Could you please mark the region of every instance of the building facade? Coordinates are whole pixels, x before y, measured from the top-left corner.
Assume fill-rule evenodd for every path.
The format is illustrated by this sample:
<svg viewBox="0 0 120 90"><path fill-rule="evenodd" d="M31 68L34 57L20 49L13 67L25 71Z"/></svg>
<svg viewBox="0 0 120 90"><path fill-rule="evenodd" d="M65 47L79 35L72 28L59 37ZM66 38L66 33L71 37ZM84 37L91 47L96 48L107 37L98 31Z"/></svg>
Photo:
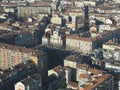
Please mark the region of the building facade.
<svg viewBox="0 0 120 90"><path fill-rule="evenodd" d="M33 15L34 16L38 16L38 17L44 14L50 14L50 16L52 12L50 11L52 10L50 5L46 5L46 3L41 3L43 2L39 3L41 2L37 3L37 6L36 4L27 6L19 5L18 8L18 15L24 17L28 17Z"/></svg>
<svg viewBox="0 0 120 90"><path fill-rule="evenodd" d="M79 89L80 90L114 90L114 76L111 75L101 70L93 69L94 68L90 68L86 65L84 64L81 64L77 65L77 75L76 75L78 83Z"/></svg>
<svg viewBox="0 0 120 90"><path fill-rule="evenodd" d="M76 35L77 36L67 36L66 39L66 49L68 50L72 50L76 52L89 53L91 53L93 49L95 49L97 47L97 43L100 41L94 38L90 38L80 37Z"/></svg>
<svg viewBox="0 0 120 90"><path fill-rule="evenodd" d="M14 90L14 84L19 81L25 78L29 75L33 74L37 72L37 67L33 61L29 60L27 61L25 62L27 63L20 63L11 68L10 68L0 71L0 89L3 90Z"/></svg>
<svg viewBox="0 0 120 90"><path fill-rule="evenodd" d="M16 90L42 90L42 83L41 76L39 74L35 74L31 76L28 76L28 77L24 79L19 82L18 82L14 85L15 89Z"/></svg>
<svg viewBox="0 0 120 90"><path fill-rule="evenodd" d="M29 49L22 47L15 46L2 43L0 43L0 63L1 61L0 66L0 68L3 69L11 68L11 67L23 62L25 62L30 59L37 65L39 72L47 71L47 56L44 52L32 50L33 49Z"/></svg>

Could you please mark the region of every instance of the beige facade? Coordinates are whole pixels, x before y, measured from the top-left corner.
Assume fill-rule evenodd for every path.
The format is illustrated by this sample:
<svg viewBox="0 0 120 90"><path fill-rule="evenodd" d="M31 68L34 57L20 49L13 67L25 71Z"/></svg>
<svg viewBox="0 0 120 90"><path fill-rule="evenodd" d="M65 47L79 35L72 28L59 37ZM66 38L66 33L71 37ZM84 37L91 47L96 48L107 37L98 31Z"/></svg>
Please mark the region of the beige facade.
<svg viewBox="0 0 120 90"><path fill-rule="evenodd" d="M83 64L79 64L77 67L76 80L77 81L81 80L80 79L80 75L82 74L86 74L86 70L88 69L88 66Z"/></svg>
<svg viewBox="0 0 120 90"><path fill-rule="evenodd" d="M32 15L37 16L41 16L39 15L44 13L47 14L51 14L52 13L51 10L51 6L47 6L41 5L43 6L39 5L39 6L32 5L28 6L18 6L18 14L19 16L28 17Z"/></svg>
<svg viewBox="0 0 120 90"><path fill-rule="evenodd" d="M76 68L77 64L77 62L66 60L64 60L64 66L73 67L71 68Z"/></svg>
<svg viewBox="0 0 120 90"><path fill-rule="evenodd" d="M44 36L42 38L42 45L48 45L48 38Z"/></svg>
<svg viewBox="0 0 120 90"><path fill-rule="evenodd" d="M79 51L80 49L80 41L75 39L66 38L66 49L69 50L75 50Z"/></svg>
<svg viewBox="0 0 120 90"><path fill-rule="evenodd" d="M105 30L112 31L113 31L120 28L120 26L113 25L112 23L112 25L106 24L102 24L104 25L99 25L99 32L104 32Z"/></svg>
<svg viewBox="0 0 120 90"><path fill-rule="evenodd" d="M74 22L75 23L70 22L67 22L66 25L68 27L72 29L72 30L76 30L76 23Z"/></svg>
<svg viewBox="0 0 120 90"><path fill-rule="evenodd" d="M94 44L93 46L94 42L86 38L75 36L68 36L66 39L66 49L75 51L85 53L89 53L93 50L94 46Z"/></svg>
<svg viewBox="0 0 120 90"><path fill-rule="evenodd" d="M103 44L103 49L111 50L115 50L116 48L119 49L120 49L120 47L118 46L113 45Z"/></svg>
<svg viewBox="0 0 120 90"><path fill-rule="evenodd" d="M59 15L56 15L51 18L51 23L55 24L62 25L62 18L60 17L57 16Z"/></svg>
<svg viewBox="0 0 120 90"><path fill-rule="evenodd" d="M75 6L78 7L82 7L84 3L78 0L75 0Z"/></svg>
<svg viewBox="0 0 120 90"><path fill-rule="evenodd" d="M56 74L54 75L58 76L57 72L56 72L52 69L48 71L48 76L53 75L51 74Z"/></svg>
<svg viewBox="0 0 120 90"><path fill-rule="evenodd" d="M35 63L37 66L39 63L39 59L40 60L42 56L43 58L45 54L46 59L46 60L43 61L46 63L47 58L46 56L45 53L38 51L34 51L36 50L29 49L22 47L15 46L6 44L0 43L0 63L1 61L0 66L1 69L6 69L16 65L20 63L25 62L30 59L32 59ZM42 62L42 60L40 61L41 62Z"/></svg>
<svg viewBox="0 0 120 90"><path fill-rule="evenodd" d="M72 6L72 1L68 0L61 0L61 3L62 5L67 4L71 4Z"/></svg>

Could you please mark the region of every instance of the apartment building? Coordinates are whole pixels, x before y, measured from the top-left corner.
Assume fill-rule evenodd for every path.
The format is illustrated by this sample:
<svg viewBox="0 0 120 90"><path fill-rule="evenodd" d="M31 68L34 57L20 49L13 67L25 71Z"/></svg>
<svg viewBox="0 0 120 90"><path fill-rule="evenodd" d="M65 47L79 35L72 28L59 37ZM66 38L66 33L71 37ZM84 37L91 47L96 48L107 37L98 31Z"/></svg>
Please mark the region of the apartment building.
<svg viewBox="0 0 120 90"><path fill-rule="evenodd" d="M75 55L71 55L67 57L64 59L64 66L71 67L72 68L76 68L78 63L80 63L80 59Z"/></svg>
<svg viewBox="0 0 120 90"><path fill-rule="evenodd" d="M97 6L103 3L105 2L102 0L96 0L98 1L94 0L90 0L92 1L86 0L84 0L84 3L88 5L95 6Z"/></svg>
<svg viewBox="0 0 120 90"><path fill-rule="evenodd" d="M62 25L62 17L60 17L57 15L53 14L52 18L51 19L51 23L54 24Z"/></svg>
<svg viewBox="0 0 120 90"><path fill-rule="evenodd" d="M117 26L113 24L112 25L108 24L101 24L103 25L99 25L99 32L104 32L106 30L111 31L115 31L113 30L119 29L119 26Z"/></svg>
<svg viewBox="0 0 120 90"><path fill-rule="evenodd" d="M42 80L40 74L35 74L31 76L29 76L26 78L18 82L14 85L15 89L16 90L42 90Z"/></svg>
<svg viewBox="0 0 120 90"><path fill-rule="evenodd" d="M2 43L0 43L0 63L1 61L0 66L1 69L6 69L16 65L20 63L25 62L30 59L37 65L39 72L40 72L44 73L42 72L47 71L47 57L46 53L39 51L37 51L30 49L22 47L15 46Z"/></svg>
<svg viewBox="0 0 120 90"><path fill-rule="evenodd" d="M113 2L109 3L106 3L99 5L98 9L99 13L114 14L113 13L115 14L120 13L119 10L118 4Z"/></svg>
<svg viewBox="0 0 120 90"><path fill-rule="evenodd" d="M23 5L19 5L18 8L18 15L24 17L28 17L32 15L34 16L38 16L38 17L44 14L46 15L47 14L51 15L52 11L52 9L49 3L43 2L39 2L35 3L31 3L31 4L27 6Z"/></svg>
<svg viewBox="0 0 120 90"><path fill-rule="evenodd" d="M79 0L75 0L74 3L76 7L82 7L84 3L83 2Z"/></svg>
<svg viewBox="0 0 120 90"><path fill-rule="evenodd" d="M119 44L117 40L113 41L115 40L109 40L109 41L103 44L103 49L109 50L113 50L112 51L116 49L120 49L120 48Z"/></svg>
<svg viewBox="0 0 120 90"><path fill-rule="evenodd" d="M66 19L67 23L66 21L66 26L72 29L72 30L76 30L79 26L79 25L83 26L84 23L80 24L82 23L79 21L83 21L80 19L84 19L85 21L85 17L80 17L83 16L84 16L84 10L83 12L82 8L77 8L79 7L73 8L69 7L71 8L67 8L67 10L61 15Z"/></svg>
<svg viewBox="0 0 120 90"><path fill-rule="evenodd" d="M62 66L58 66L56 67L55 67L52 69L48 71L48 76L49 76L47 80L48 81L49 80L52 82L50 82L46 85L48 85L48 90L56 90L63 87L64 89L66 87L66 83L65 72ZM53 81L51 81L52 79Z"/></svg>
<svg viewBox="0 0 120 90"><path fill-rule="evenodd" d="M72 5L74 3L70 0L61 0L61 5L66 5L64 4Z"/></svg>
<svg viewBox="0 0 120 90"><path fill-rule="evenodd" d="M104 23L106 22L106 20L109 16L109 14L96 14L90 13L90 17L93 17L98 20Z"/></svg>
<svg viewBox="0 0 120 90"><path fill-rule="evenodd" d="M97 39L97 37L95 38L89 38L81 37L77 35L73 35L69 36L66 36L66 49L75 51L76 52L88 53L93 52L91 51L97 47L97 43L100 42L99 36Z"/></svg>
<svg viewBox="0 0 120 90"><path fill-rule="evenodd" d="M27 60L26 63L20 63L16 65L11 68L10 68L3 70L0 71L0 90L14 90L14 84L19 81L25 78L29 75L31 75L37 72L37 67L35 63L31 60Z"/></svg>
<svg viewBox="0 0 120 90"><path fill-rule="evenodd" d="M119 42L120 44L119 39L117 41L117 38L114 42L114 40L110 40L104 44L103 45L103 54L104 58L109 59L109 58L113 58L114 62L116 62L116 64L119 63L120 59L119 60L120 56L120 49ZM108 66L109 66L109 65L108 64Z"/></svg>
<svg viewBox="0 0 120 90"><path fill-rule="evenodd" d="M24 29L20 30L22 29L18 30L12 32L14 33L10 33L10 31L8 31L1 29L1 32L2 34L0 38L0 42L14 45L21 46L30 47L34 46L39 43L40 43L40 37L38 35L41 33L37 30L22 30Z"/></svg>
<svg viewBox="0 0 120 90"><path fill-rule="evenodd" d="M90 67L87 65L86 64L78 64L76 68L77 68L77 72L76 72L76 81L79 81L79 78L80 78L79 75L83 73L86 73L87 69ZM79 67L81 67L81 68L78 69L78 65L79 65ZM82 65L80 66L80 65ZM82 67L81 67L82 66Z"/></svg>
<svg viewBox="0 0 120 90"><path fill-rule="evenodd" d="M71 55L67 57L64 59L64 64L66 76L66 83L69 84L69 82L73 82L76 81L76 71L77 65L81 63L81 60L75 55ZM72 74L73 73L75 74Z"/></svg>
<svg viewBox="0 0 120 90"><path fill-rule="evenodd" d="M3 7L12 7L10 6L15 7L18 5L16 3L10 2L0 2L0 5Z"/></svg>
<svg viewBox="0 0 120 90"><path fill-rule="evenodd" d="M66 83L67 84L70 82L72 77L71 78L72 72L71 71L72 69L68 66L63 67L63 68L59 66L55 67L55 68L48 71L48 76L49 76L53 74L57 76L59 76L60 73L63 72L63 69L65 73ZM57 72L56 70L57 68Z"/></svg>
<svg viewBox="0 0 120 90"><path fill-rule="evenodd" d="M29 47L34 46L40 43L40 41L38 40L40 40L38 35L39 35L40 32L37 30L30 31L26 30L25 31L11 35L16 37L14 37L13 41L14 45L20 46L24 46ZM5 35L3 38L4 40ZM16 35L17 36L15 36L15 35ZM2 37L1 36L1 38L2 38Z"/></svg>
<svg viewBox="0 0 120 90"><path fill-rule="evenodd" d="M79 86L78 90L114 90L114 77L111 75L101 70L97 70L97 69L90 68L86 65L82 64L79 64L77 67L77 73L78 81L77 79L78 83L78 87Z"/></svg>

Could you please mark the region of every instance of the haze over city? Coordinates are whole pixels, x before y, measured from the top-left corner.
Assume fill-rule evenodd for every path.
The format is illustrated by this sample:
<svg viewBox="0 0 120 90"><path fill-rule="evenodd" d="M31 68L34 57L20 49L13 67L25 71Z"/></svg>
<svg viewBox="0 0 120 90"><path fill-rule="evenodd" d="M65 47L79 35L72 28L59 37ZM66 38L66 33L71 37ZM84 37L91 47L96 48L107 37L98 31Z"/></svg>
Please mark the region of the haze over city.
<svg viewBox="0 0 120 90"><path fill-rule="evenodd" d="M120 90L120 0L0 0L0 90Z"/></svg>

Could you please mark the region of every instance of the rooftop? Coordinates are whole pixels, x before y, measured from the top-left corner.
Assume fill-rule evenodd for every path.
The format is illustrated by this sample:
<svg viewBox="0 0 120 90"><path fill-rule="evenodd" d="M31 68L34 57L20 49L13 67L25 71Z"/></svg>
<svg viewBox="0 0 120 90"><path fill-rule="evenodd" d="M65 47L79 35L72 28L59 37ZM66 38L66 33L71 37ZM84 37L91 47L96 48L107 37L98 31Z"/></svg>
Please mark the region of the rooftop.
<svg viewBox="0 0 120 90"><path fill-rule="evenodd" d="M88 38L89 37L83 37L76 35L69 35L71 36L67 36L66 38L71 39L84 41L93 42L101 39L101 36L92 37Z"/></svg>
<svg viewBox="0 0 120 90"><path fill-rule="evenodd" d="M21 81L24 85L28 85L34 83L35 80L41 80L41 75L36 73L37 74L34 74L30 76L29 76Z"/></svg>
<svg viewBox="0 0 120 90"><path fill-rule="evenodd" d="M74 82L69 82L67 83L73 87L78 87L78 84Z"/></svg>
<svg viewBox="0 0 120 90"><path fill-rule="evenodd" d="M81 80L85 79L85 82L84 83L80 85L80 90L92 90L96 87L101 84L105 81L110 77L113 75L107 73L104 71L91 68L88 68L84 65L80 64L77 66L80 66L76 68L80 68L83 69L87 72L86 73L82 73L79 75L79 79Z"/></svg>
<svg viewBox="0 0 120 90"><path fill-rule="evenodd" d="M78 62L79 60L80 59L75 56L77 55L71 55L67 57L64 59L70 61L74 62Z"/></svg>
<svg viewBox="0 0 120 90"><path fill-rule="evenodd" d="M34 82L32 78L30 77L27 78L21 81L25 86L33 83Z"/></svg>
<svg viewBox="0 0 120 90"><path fill-rule="evenodd" d="M41 1L39 1L35 3L29 3L31 4L27 6L25 5L20 5L18 6L29 7L48 7L49 6L50 8L50 3Z"/></svg>
<svg viewBox="0 0 120 90"><path fill-rule="evenodd" d="M107 45L111 45L120 47L120 44L119 44L113 40L110 40L104 44Z"/></svg>
<svg viewBox="0 0 120 90"><path fill-rule="evenodd" d="M25 63L21 63L17 65L16 65L13 67L3 70L0 71L0 79L3 80L5 79L3 78L9 78L11 77L8 77L13 75L19 71L24 70L34 65L35 66L36 66L34 62L30 60L29 60Z"/></svg>
<svg viewBox="0 0 120 90"><path fill-rule="evenodd" d="M8 49L9 50L13 50L18 52L30 54L30 55L40 57L45 55L45 53L43 52L34 50L29 48L21 47L13 45L8 44L0 43L0 48Z"/></svg>

